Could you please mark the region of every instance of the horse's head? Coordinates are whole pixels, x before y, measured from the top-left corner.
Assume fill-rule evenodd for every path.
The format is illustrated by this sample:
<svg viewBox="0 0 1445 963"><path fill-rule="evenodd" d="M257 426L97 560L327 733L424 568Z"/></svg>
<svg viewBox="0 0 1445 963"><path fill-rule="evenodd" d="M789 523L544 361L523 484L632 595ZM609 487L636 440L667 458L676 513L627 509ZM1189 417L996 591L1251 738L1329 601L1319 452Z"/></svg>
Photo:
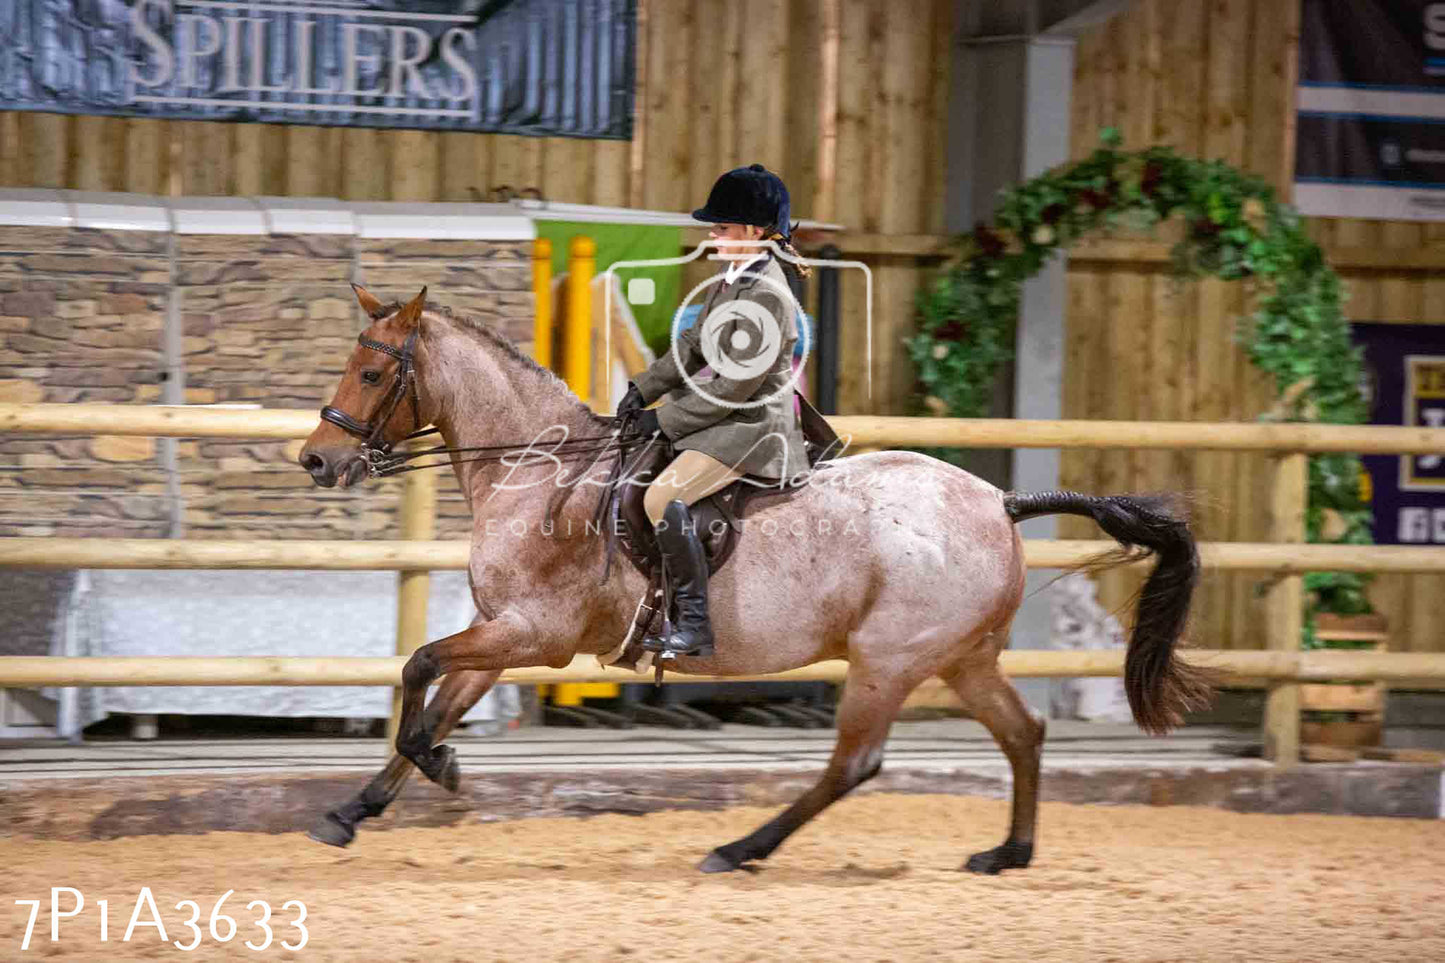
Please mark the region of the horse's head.
<svg viewBox="0 0 1445 963"><path fill-rule="evenodd" d="M321 411L322 421L306 441L298 460L319 486L350 488L368 474L368 450L385 450L421 426L414 361L426 288L402 308L388 308L363 288L353 285L358 301L373 322L362 334L350 357L332 402Z"/></svg>

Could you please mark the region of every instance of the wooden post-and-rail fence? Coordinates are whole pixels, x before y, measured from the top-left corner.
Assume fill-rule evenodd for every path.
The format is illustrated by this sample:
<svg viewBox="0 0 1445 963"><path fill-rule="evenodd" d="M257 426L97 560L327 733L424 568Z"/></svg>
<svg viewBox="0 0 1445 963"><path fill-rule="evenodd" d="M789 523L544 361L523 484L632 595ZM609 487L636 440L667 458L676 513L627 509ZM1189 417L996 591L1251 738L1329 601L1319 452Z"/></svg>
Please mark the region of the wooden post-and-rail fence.
<svg viewBox="0 0 1445 963"><path fill-rule="evenodd" d="M1445 452L1445 429L1303 425L835 417L830 422L852 446L1046 447L1264 451L1274 453L1270 543L1205 543L1200 550L1205 567L1270 572L1266 650L1256 652L1192 651L1188 658L1237 678L1264 682L1268 688L1264 741L1274 761L1288 765L1299 759L1299 686L1302 681L1345 679L1402 682L1435 689L1445 682L1445 653L1300 652L1304 572L1314 570L1445 572L1445 551L1435 547L1304 545L1308 453L1325 451L1408 454ZM75 568L265 568L402 571L396 659L196 658L0 658L0 686L43 685L396 684L405 654L425 638L425 572L466 567L467 543L433 540L435 504L428 473L415 472L403 494L402 541L345 542L36 538L0 538L0 566ZM222 409L121 405L0 404L0 433L133 435L170 437L298 439L308 436L318 422L312 411ZM1003 654L1005 670L1020 676L1120 675L1122 652L1012 651ZM1067 567L1114 544L1091 541L1028 540L1024 547L1031 567ZM621 681L620 673L579 662L567 669L514 670L503 679L524 684ZM769 678L842 680L842 663L813 666Z"/></svg>

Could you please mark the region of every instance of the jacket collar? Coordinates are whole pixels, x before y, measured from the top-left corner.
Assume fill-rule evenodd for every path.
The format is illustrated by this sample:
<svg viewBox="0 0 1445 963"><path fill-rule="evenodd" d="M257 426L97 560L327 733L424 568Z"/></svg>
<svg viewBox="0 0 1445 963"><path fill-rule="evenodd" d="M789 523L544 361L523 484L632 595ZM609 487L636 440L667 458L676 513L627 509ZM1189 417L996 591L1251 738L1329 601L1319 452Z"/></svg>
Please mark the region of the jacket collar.
<svg viewBox="0 0 1445 963"><path fill-rule="evenodd" d="M760 279L758 275L766 271L773 260L773 253L769 250L765 250L754 259L745 263L742 273L730 284L726 284L726 276L724 280L727 287L732 290L744 290L758 283Z"/></svg>

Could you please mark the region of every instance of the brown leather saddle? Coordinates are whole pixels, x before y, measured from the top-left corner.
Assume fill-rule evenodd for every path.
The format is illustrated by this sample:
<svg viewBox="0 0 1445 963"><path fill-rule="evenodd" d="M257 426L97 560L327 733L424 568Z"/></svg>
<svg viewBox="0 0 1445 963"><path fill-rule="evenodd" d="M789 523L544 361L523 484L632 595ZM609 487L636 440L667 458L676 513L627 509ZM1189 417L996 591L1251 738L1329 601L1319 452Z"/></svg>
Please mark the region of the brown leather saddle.
<svg viewBox="0 0 1445 963"><path fill-rule="evenodd" d="M635 619L628 652L616 664L631 664L639 653L637 643L669 608L663 601L662 561L653 529L643 506L647 486L678 454L671 443L643 445L620 465L622 484L608 485L603 505L609 517L608 532L633 566L648 579L649 587ZM809 485L813 473L824 469L841 448L838 438L823 416L801 394L797 396L809 470L795 479L771 480L746 475L690 507L691 513L704 546L710 577L728 561L744 529L743 518L755 503L787 499ZM613 552L609 545L608 562Z"/></svg>
<svg viewBox="0 0 1445 963"><path fill-rule="evenodd" d="M744 528L742 520L753 503L788 498L807 486L813 473L837 453L838 438L824 418L802 395L798 393L809 471L793 479L773 480L746 475L693 505L691 513L705 548L710 576L723 566L730 557ZM647 486L678 454L669 442L644 446L625 463L622 477L631 482L615 487L613 497L618 499L617 540L631 563L644 575L652 578L660 571L661 560L652 526L643 506Z"/></svg>

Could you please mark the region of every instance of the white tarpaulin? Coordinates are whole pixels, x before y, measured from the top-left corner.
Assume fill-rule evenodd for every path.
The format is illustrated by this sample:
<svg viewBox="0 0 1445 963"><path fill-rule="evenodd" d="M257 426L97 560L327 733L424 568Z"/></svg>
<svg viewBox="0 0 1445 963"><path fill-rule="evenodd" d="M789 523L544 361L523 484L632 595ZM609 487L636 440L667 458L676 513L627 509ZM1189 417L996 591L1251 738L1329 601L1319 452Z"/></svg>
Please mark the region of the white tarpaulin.
<svg viewBox="0 0 1445 963"><path fill-rule="evenodd" d="M1096 599L1097 586L1088 576L1075 572L1060 578L1052 585L1050 593L1053 609L1053 631L1051 637L1051 649L1086 650L1124 648L1124 633L1117 619L1103 608ZM1130 722L1132 717L1121 679L1116 677L1054 679L1051 689L1051 716L1101 722Z"/></svg>
<svg viewBox="0 0 1445 963"><path fill-rule="evenodd" d="M89 656L386 656L395 654L397 575L389 572L91 570L80 573L60 614L50 654ZM47 691L61 700L60 735L67 736L111 713L250 715L268 717L388 718L393 690L386 687L121 687ZM476 616L464 572L447 571L432 573L428 634L433 640L466 628ZM492 720L517 714L515 691L492 692L464 717L467 721Z"/></svg>

